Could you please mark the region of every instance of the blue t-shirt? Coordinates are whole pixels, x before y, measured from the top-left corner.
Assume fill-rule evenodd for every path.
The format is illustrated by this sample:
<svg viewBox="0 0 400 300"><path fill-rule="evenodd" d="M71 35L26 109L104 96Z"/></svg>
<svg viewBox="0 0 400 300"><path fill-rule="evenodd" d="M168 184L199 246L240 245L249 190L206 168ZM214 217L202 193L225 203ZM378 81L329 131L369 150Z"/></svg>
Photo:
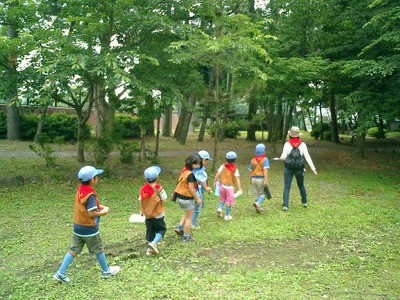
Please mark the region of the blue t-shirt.
<svg viewBox="0 0 400 300"><path fill-rule="evenodd" d="M74 226L73 231L75 235L85 237L93 236L98 234L99 232L99 226L100 218L95 218L96 225L94 226L82 226L74 223ZM85 204L86 211L98 211L96 200L94 195L90 195Z"/></svg>

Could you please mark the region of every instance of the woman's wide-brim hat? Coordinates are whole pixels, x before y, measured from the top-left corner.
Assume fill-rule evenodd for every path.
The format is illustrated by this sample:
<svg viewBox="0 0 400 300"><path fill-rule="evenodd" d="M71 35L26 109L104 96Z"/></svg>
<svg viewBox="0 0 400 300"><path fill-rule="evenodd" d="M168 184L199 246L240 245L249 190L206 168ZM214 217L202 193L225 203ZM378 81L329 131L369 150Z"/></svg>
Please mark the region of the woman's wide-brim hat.
<svg viewBox="0 0 400 300"><path fill-rule="evenodd" d="M300 137L302 135L300 131L299 127L295 126L292 126L288 132L288 134L292 137Z"/></svg>

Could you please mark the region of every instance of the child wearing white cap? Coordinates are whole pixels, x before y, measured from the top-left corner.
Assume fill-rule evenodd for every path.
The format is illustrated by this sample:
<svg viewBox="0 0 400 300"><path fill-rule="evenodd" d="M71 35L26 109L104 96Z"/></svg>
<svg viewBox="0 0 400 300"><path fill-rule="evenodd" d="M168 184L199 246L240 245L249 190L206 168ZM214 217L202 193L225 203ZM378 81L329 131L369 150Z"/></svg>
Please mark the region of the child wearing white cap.
<svg viewBox="0 0 400 300"><path fill-rule="evenodd" d="M90 253L95 254L102 270L102 277L106 278L116 275L120 270L120 266L113 266L109 267L103 250L104 248L100 237L99 228L100 217L107 215L109 208L103 205L101 205L95 192L93 187L97 185L99 181L98 175L102 174L103 170L94 168L93 166L85 166L80 169L78 176L82 183L79 187L75 196L74 209L74 222L72 242L70 246L70 250L65 256L60 268L54 273L53 278L63 283L67 283L70 281L66 275L66 271L76 256L80 254L85 244L86 244Z"/></svg>
<svg viewBox="0 0 400 300"><path fill-rule="evenodd" d="M219 192L220 202L217 211L217 216L222 218L222 210L225 204L226 207L224 220L232 220L233 218L230 213L231 211L231 206L235 204L234 189L235 184L238 189L238 193L242 195L242 191L239 171L234 164L237 158L237 154L232 151L226 152L226 163L220 166L214 179L214 186L219 184Z"/></svg>
<svg viewBox="0 0 400 300"><path fill-rule="evenodd" d="M144 176L147 183L142 186L139 198L141 202L142 213L145 215L146 233L146 239L148 243L148 248L146 252L147 255L154 254L159 254L158 244L164 236L167 230L165 219L165 213L164 204L167 199L167 194L161 185L156 183L161 170L158 166L153 166L148 168L144 172Z"/></svg>
<svg viewBox="0 0 400 300"><path fill-rule="evenodd" d="M192 223L191 227L194 229L199 229L200 227L197 222L199 215L204 208L205 202L205 192L212 193L212 188L207 185L207 175L205 166L209 160L213 160L205 149L197 152L201 159L201 167L199 168L193 169L193 173L197 181L197 185L198 187L196 192L198 196L202 202L200 205L195 202L194 211L192 219Z"/></svg>
<svg viewBox="0 0 400 300"><path fill-rule="evenodd" d="M255 157L251 161L248 169L250 172L250 184L249 195L254 198L254 203L253 205L257 213L261 213L262 209L261 205L264 201L266 197L264 189L268 187L268 170L270 167L268 158L265 155L265 150L266 148L264 144L261 143L255 146Z"/></svg>

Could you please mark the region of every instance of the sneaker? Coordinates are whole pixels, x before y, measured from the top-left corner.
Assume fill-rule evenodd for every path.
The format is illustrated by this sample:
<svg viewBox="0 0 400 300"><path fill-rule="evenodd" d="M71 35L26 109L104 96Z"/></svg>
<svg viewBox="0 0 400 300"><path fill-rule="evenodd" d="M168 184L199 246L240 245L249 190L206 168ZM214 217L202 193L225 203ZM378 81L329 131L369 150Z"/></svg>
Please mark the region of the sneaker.
<svg viewBox="0 0 400 300"><path fill-rule="evenodd" d="M59 273L58 274L58 270L55 274L54 272L53 278L56 280L57 280L62 283L68 283L70 282L69 278L65 275L63 275Z"/></svg>
<svg viewBox="0 0 400 300"><path fill-rule="evenodd" d="M191 227L191 229L200 229L200 226L196 224L192 224Z"/></svg>
<svg viewBox="0 0 400 300"><path fill-rule="evenodd" d="M308 204L306 203L304 203L302 204L304 208L307 208L308 206Z"/></svg>
<svg viewBox="0 0 400 300"><path fill-rule="evenodd" d="M222 211L219 207L217 210L217 217L223 218L222 217Z"/></svg>
<svg viewBox="0 0 400 300"><path fill-rule="evenodd" d="M104 270L102 273L102 277L104 278L108 278L115 275L120 271L120 267L118 266L112 266L110 267L109 267L108 271L105 272Z"/></svg>
<svg viewBox="0 0 400 300"><path fill-rule="evenodd" d="M255 202L253 205L257 213L260 213L261 211L261 209L258 203Z"/></svg>
<svg viewBox="0 0 400 300"><path fill-rule="evenodd" d="M289 210L288 209L288 207L287 206L283 206L282 210L285 211Z"/></svg>
<svg viewBox="0 0 400 300"><path fill-rule="evenodd" d="M174 231L178 236L183 237L183 230L178 228L175 228Z"/></svg>
<svg viewBox="0 0 400 300"><path fill-rule="evenodd" d="M146 256L151 256L152 254L152 250L149 248L147 248L146 252Z"/></svg>
<svg viewBox="0 0 400 300"><path fill-rule="evenodd" d="M154 242L150 242L152 243L149 243L149 248L151 249L151 253L154 254L158 255L159 253L158 248L157 250L157 246Z"/></svg>
<svg viewBox="0 0 400 300"><path fill-rule="evenodd" d="M224 220L228 221L233 219L234 218L230 215L226 215L224 218Z"/></svg>
<svg viewBox="0 0 400 300"><path fill-rule="evenodd" d="M187 238L183 238L182 241L185 242L193 242L196 240L192 237L190 236Z"/></svg>

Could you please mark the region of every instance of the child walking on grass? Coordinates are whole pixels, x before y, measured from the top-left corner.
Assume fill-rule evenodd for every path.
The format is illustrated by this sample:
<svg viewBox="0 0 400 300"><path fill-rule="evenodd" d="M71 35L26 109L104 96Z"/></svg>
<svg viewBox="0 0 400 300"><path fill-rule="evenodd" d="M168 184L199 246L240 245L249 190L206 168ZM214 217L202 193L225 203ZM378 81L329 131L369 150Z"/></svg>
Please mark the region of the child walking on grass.
<svg viewBox="0 0 400 300"><path fill-rule="evenodd" d="M268 170L270 167L268 158L265 155L265 145L261 143L255 146L255 157L251 161L249 166L250 176L250 184L249 195L254 198L254 203L253 205L257 213L261 213L263 210L261 206L264 201L266 197L265 193L265 189L268 188Z"/></svg>
<svg viewBox="0 0 400 300"><path fill-rule="evenodd" d="M205 192L211 193L212 188L207 185L207 180L206 165L209 160L213 160L205 149L197 152L201 159L201 167L192 170L196 178L198 187L196 192L198 196L202 202L200 206L195 201L194 211L192 219L192 223L191 227L194 229L199 229L200 227L197 222L199 215L204 208L205 202Z"/></svg>
<svg viewBox="0 0 400 300"><path fill-rule="evenodd" d="M76 256L80 254L85 244L86 244L90 253L95 254L102 270L101 274L104 279L115 275L120 271L120 266L113 266L109 267L103 249L103 245L100 237L99 228L100 217L108 214L109 208L100 204L97 195L94 190L94 186L98 185L99 179L99 175L103 173L103 170L95 168L91 166L84 166L78 173L78 177L82 183L78 188L74 203L74 219L73 236L70 250L65 256L60 268L54 273L53 278L63 283L67 283L71 280L65 275L68 268Z"/></svg>
<svg viewBox="0 0 400 300"><path fill-rule="evenodd" d="M239 170L237 168L234 164L237 158L237 154L232 151L226 152L226 163L220 166L214 179L214 186L218 184L219 186L219 194L220 200L219 205L217 211L217 216L222 218L222 211L225 204L226 207L224 220L232 220L233 218L230 213L231 211L231 206L235 204L234 189L235 184L238 189L238 193L242 195L242 189L241 187Z"/></svg>
<svg viewBox="0 0 400 300"><path fill-rule="evenodd" d="M202 202L196 193L197 186L196 179L193 173L193 169L200 168L201 160L200 156L197 154L191 154L185 161L185 166L181 172L178 182L174 192L176 193L176 200L179 204L184 213L178 225L174 230L177 235L181 236L184 242L190 242L194 241L190 234L191 227L194 208L194 204L196 201L199 206Z"/></svg>
<svg viewBox="0 0 400 300"><path fill-rule="evenodd" d="M165 213L164 204L167 199L167 195L163 187L156 183L161 170L158 166L153 166L148 168L144 172L144 177L147 182L140 190L140 194L139 198L141 202L142 213L146 217L145 221L146 227L146 239L148 243L148 248L145 255L159 254L157 245L164 236L167 230L165 220Z"/></svg>

